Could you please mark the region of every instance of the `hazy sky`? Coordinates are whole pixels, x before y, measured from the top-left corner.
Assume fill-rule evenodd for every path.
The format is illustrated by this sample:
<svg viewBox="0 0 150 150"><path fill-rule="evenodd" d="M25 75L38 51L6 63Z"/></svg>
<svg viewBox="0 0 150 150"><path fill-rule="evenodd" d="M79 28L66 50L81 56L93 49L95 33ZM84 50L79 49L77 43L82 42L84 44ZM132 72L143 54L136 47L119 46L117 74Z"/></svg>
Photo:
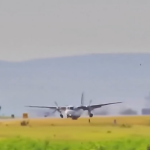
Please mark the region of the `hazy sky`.
<svg viewBox="0 0 150 150"><path fill-rule="evenodd" d="M148 0L99 0L52 0L6 0L0 0L0 59L3 60L17 61L35 58L39 58L48 57L70 55L87 53L108 52L150 52L150 21L149 17L150 11L150 1Z"/></svg>
<svg viewBox="0 0 150 150"><path fill-rule="evenodd" d="M2 111L0 111L0 116L2 113L7 114L14 113L20 115L24 112L30 110L23 106L30 105L55 106L54 101L58 102L59 106L73 105L77 106L80 105L81 92L85 92L85 105L89 105L89 100L92 99L93 100L92 104L97 104L111 102L121 101L124 103L103 108L109 110L113 113L124 107L135 109L141 112L141 108L146 107L150 107L150 98L148 102L145 98L149 94L150 90L150 54L145 54L141 55L137 54L129 55L122 54L102 55L92 55L73 57L49 59L30 61L22 63L10 63L0 62L0 106L2 106Z"/></svg>

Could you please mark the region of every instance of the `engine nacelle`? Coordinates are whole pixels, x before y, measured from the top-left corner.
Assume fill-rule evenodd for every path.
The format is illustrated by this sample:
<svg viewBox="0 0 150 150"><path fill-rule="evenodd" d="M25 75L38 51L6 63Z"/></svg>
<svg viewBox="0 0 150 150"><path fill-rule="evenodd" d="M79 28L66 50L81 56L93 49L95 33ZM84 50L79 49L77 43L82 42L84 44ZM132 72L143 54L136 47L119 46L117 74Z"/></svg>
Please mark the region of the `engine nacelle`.
<svg viewBox="0 0 150 150"><path fill-rule="evenodd" d="M60 114L60 117L63 118L63 116L64 115Z"/></svg>
<svg viewBox="0 0 150 150"><path fill-rule="evenodd" d="M90 113L89 117L93 117L93 115L94 114Z"/></svg>

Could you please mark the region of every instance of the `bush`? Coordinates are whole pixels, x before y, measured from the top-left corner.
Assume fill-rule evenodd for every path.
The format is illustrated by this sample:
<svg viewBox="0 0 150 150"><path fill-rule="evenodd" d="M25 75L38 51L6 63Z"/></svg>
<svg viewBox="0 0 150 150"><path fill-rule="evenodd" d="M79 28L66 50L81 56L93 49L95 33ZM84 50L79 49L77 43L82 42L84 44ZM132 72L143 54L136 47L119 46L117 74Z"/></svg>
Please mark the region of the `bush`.
<svg viewBox="0 0 150 150"><path fill-rule="evenodd" d="M123 124L119 127L126 128L131 128L131 125L125 124Z"/></svg>
<svg viewBox="0 0 150 150"><path fill-rule="evenodd" d="M11 118L15 118L15 115L13 114L12 113Z"/></svg>
<svg viewBox="0 0 150 150"><path fill-rule="evenodd" d="M22 126L26 126L29 125L29 122L24 120L25 121L21 121L20 125Z"/></svg>

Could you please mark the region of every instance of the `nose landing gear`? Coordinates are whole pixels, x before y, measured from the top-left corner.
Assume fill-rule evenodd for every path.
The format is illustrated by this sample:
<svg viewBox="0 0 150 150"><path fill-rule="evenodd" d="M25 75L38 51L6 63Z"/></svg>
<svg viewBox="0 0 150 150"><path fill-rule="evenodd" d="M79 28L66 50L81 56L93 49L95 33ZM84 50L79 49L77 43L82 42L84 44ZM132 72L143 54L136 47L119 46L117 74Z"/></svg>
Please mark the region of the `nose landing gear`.
<svg viewBox="0 0 150 150"><path fill-rule="evenodd" d="M71 118L71 114L67 114L67 118Z"/></svg>

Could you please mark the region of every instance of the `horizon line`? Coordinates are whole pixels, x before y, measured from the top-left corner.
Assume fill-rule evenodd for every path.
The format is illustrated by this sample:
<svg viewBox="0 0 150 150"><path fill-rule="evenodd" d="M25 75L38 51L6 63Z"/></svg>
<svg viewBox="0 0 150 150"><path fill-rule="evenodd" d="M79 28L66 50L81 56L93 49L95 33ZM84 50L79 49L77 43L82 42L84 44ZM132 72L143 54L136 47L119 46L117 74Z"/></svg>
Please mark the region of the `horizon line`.
<svg viewBox="0 0 150 150"><path fill-rule="evenodd" d="M81 54L68 55L60 56L45 57L36 58L32 58L21 60L8 60L0 59L0 62L11 63L17 63L26 62L39 60L50 59L55 59L64 58L79 57L85 56L96 55L143 55L147 54L150 55L150 52L113 52L107 53L108 52L104 53L95 53Z"/></svg>

